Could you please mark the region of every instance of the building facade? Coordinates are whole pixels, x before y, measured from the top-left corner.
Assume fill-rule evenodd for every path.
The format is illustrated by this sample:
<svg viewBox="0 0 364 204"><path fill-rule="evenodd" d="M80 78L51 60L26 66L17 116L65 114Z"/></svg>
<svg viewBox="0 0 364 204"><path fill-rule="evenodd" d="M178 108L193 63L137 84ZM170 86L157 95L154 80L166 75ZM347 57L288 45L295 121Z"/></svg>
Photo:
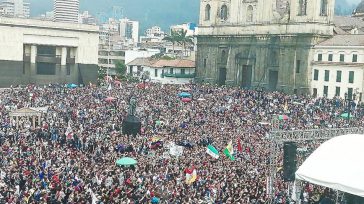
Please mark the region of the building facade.
<svg viewBox="0 0 364 204"><path fill-rule="evenodd" d="M232 85L250 88L258 86L273 90L280 90L290 93L310 93L311 63L314 45L333 36L334 0L300 1L294 1L289 4L287 0L277 0L268 2L259 0L254 1L208 0L201 0L200 7L200 19L197 38L196 70L197 74L196 81L224 85Z"/></svg>
<svg viewBox="0 0 364 204"><path fill-rule="evenodd" d="M113 76L117 74L115 68L116 66L114 65L118 62L125 64L125 50L118 49L100 44L98 54L99 52L98 61L99 68L105 69L107 71L107 75L113 75Z"/></svg>
<svg viewBox="0 0 364 204"><path fill-rule="evenodd" d="M171 60L155 59L155 60L148 58L137 58L127 64L127 73L132 75L136 77L141 77L144 75L148 76L149 80L152 82L166 84L186 84L191 82L195 76L195 61L181 59Z"/></svg>
<svg viewBox="0 0 364 204"><path fill-rule="evenodd" d="M333 97L345 98L345 93L347 93L350 99L354 94L358 95L357 100L362 100L362 95L364 87L364 35L360 34L358 35L346 34L344 35L338 35L315 46L314 50L314 59L312 63L312 94L317 97L322 97L335 98Z"/></svg>
<svg viewBox="0 0 364 204"><path fill-rule="evenodd" d="M160 27L158 26L154 26L152 27L147 29L145 33L145 36L140 36L140 38L139 42L142 43L147 43L151 42L154 43L158 43L162 42L166 35L166 33L162 31Z"/></svg>
<svg viewBox="0 0 364 204"><path fill-rule="evenodd" d="M3 16L10 17L29 18L30 14L30 11L29 2L25 2L24 0L4 0L0 2L0 7L1 15Z"/></svg>
<svg viewBox="0 0 364 204"><path fill-rule="evenodd" d="M160 53L160 50L156 49L141 49L133 48L135 49L131 49L125 50L125 62L126 64L132 61L137 58L147 58L152 57L152 56Z"/></svg>
<svg viewBox="0 0 364 204"><path fill-rule="evenodd" d="M123 40L126 41L131 42L129 43L134 44L138 43L139 39L139 22L137 21L133 21L126 18L122 18L124 19L120 19L120 35Z"/></svg>
<svg viewBox="0 0 364 204"><path fill-rule="evenodd" d="M79 23L79 0L54 0L54 21L59 22Z"/></svg>
<svg viewBox="0 0 364 204"><path fill-rule="evenodd" d="M99 30L100 30L99 35L100 43L103 44L109 44L109 41L115 41L117 37L118 36L121 41L121 39L119 29L120 28L120 24L118 20L111 18L109 18L107 22L103 24L101 24Z"/></svg>
<svg viewBox="0 0 364 204"><path fill-rule="evenodd" d="M38 84L61 83L68 83L85 84L91 82L96 82L97 78L98 50L98 27L89 25L62 23L30 19L12 18L1 17L0 20L0 50L0 87L7 87L14 85L34 83Z"/></svg>
<svg viewBox="0 0 364 204"><path fill-rule="evenodd" d="M186 36L193 36L197 33L195 33L196 24L194 23L183 23L185 24L174 25L170 26L170 31L173 32L179 32L183 31L186 32Z"/></svg>
<svg viewBox="0 0 364 204"><path fill-rule="evenodd" d="M145 33L147 37L160 37L160 36L164 37L165 35L165 34L161 29L161 27L157 26L152 26L152 27L147 29Z"/></svg>
<svg viewBox="0 0 364 204"><path fill-rule="evenodd" d="M84 24L96 25L96 21L95 17L90 14L89 11L84 11L84 12L79 14L79 23Z"/></svg>

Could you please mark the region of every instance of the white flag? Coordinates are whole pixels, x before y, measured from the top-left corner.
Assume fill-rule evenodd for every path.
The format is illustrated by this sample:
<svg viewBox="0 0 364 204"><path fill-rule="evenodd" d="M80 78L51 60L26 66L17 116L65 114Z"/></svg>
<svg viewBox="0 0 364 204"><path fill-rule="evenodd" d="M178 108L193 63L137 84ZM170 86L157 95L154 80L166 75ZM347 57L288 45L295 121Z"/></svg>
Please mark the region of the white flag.
<svg viewBox="0 0 364 204"><path fill-rule="evenodd" d="M113 89L112 88L111 83L110 83L107 90L109 91Z"/></svg>
<svg viewBox="0 0 364 204"><path fill-rule="evenodd" d="M1 170L0 173L0 177L2 180L6 177L6 173L5 172Z"/></svg>
<svg viewBox="0 0 364 204"><path fill-rule="evenodd" d="M183 154L183 148L182 146L178 146L173 143L170 147L170 151L169 153L174 156L182 156Z"/></svg>
<svg viewBox="0 0 364 204"><path fill-rule="evenodd" d="M296 179L293 184L292 192L292 196L291 197L293 201L297 201L297 188Z"/></svg>

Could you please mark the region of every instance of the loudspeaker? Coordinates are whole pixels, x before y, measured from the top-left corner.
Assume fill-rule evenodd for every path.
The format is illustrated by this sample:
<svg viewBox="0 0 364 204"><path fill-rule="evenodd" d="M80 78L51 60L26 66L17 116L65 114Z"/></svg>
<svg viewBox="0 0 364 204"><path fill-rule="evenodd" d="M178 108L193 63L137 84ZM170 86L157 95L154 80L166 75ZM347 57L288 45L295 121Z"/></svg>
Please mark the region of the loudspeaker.
<svg viewBox="0 0 364 204"><path fill-rule="evenodd" d="M283 177L284 181L294 181L295 179L295 173L297 169L296 165L297 161L297 147L295 143L293 142L285 142L284 144L284 148L283 169Z"/></svg>
<svg viewBox="0 0 364 204"><path fill-rule="evenodd" d="M122 133L125 135L131 135L135 136L140 133L141 129L141 123L140 119L134 116L129 115L123 120L122 125Z"/></svg>

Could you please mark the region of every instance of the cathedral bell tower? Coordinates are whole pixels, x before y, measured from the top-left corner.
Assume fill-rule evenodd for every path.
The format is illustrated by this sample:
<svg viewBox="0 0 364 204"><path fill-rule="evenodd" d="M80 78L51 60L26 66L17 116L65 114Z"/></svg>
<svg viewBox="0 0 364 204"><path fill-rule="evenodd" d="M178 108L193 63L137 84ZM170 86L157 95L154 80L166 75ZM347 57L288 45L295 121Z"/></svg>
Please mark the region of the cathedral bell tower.
<svg viewBox="0 0 364 204"><path fill-rule="evenodd" d="M309 23L328 24L332 24L334 16L334 14L335 0L290 0L290 21L293 23Z"/></svg>

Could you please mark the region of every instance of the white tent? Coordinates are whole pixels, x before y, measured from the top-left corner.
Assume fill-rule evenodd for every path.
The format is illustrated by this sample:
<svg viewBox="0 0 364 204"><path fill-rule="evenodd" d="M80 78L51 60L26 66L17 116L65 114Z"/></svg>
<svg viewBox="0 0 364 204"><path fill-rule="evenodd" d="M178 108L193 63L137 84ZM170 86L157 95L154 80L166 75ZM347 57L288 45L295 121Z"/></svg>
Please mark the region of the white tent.
<svg viewBox="0 0 364 204"><path fill-rule="evenodd" d="M309 156L299 168L296 173L296 179L303 180L315 184L327 187L345 192L362 197L364 197L364 135L345 135L343 136L339 136L329 140L324 143Z"/></svg>

